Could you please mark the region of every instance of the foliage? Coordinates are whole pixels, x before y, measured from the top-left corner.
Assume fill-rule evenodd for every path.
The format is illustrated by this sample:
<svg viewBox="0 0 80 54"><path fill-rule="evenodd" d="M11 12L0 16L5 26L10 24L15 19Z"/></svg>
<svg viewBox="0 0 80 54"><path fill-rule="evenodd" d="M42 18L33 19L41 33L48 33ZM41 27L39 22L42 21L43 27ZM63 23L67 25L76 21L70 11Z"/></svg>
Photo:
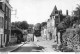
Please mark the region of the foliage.
<svg viewBox="0 0 80 54"><path fill-rule="evenodd" d="M28 28L32 28L33 30L34 25L33 24L29 24Z"/></svg>
<svg viewBox="0 0 80 54"><path fill-rule="evenodd" d="M64 21L61 21L58 25L58 29L62 30L63 29L70 28L68 27L73 26L74 23L80 24L80 5L77 6L75 11L73 11L74 15L70 16L67 16L67 17L62 20Z"/></svg>
<svg viewBox="0 0 80 54"><path fill-rule="evenodd" d="M42 22L41 25L42 28L43 26L47 25L47 22Z"/></svg>
<svg viewBox="0 0 80 54"><path fill-rule="evenodd" d="M80 46L80 39L79 41L80 37L80 25L79 27L80 21L80 6L79 4L77 8L76 6L76 10L72 12L74 12L74 15L72 16L67 16L67 17L63 19L64 20L59 23L57 28L59 29L57 30L62 30L66 29L66 31L67 32L63 33L62 37L63 43L62 41L63 46L65 46L74 50L74 51L78 50L78 49Z"/></svg>
<svg viewBox="0 0 80 54"><path fill-rule="evenodd" d="M62 36L63 41L63 45L68 47L74 50L75 52L78 48L79 44L80 45L79 41L80 42L79 40L80 36L80 28L78 27L74 28L68 28L64 34Z"/></svg>
<svg viewBox="0 0 80 54"><path fill-rule="evenodd" d="M11 27L11 34L12 36L15 35L14 37L17 37L17 43L21 43L22 40L23 42L23 35L22 30L17 27L16 28L13 24Z"/></svg>
<svg viewBox="0 0 80 54"><path fill-rule="evenodd" d="M35 30L41 30L41 24L39 23L37 23L34 27Z"/></svg>
<svg viewBox="0 0 80 54"><path fill-rule="evenodd" d="M65 18L64 19L63 21L59 23L57 28L59 29L57 30L62 30L68 28L70 24L70 17L69 16Z"/></svg>
<svg viewBox="0 0 80 54"><path fill-rule="evenodd" d="M57 30L61 30L66 29L73 26L73 24L80 24L80 20L77 19L79 18L75 16L69 17L71 16L67 16L66 19L65 17L63 21L59 23L57 28L59 29Z"/></svg>
<svg viewBox="0 0 80 54"><path fill-rule="evenodd" d="M74 52L74 50L65 46L61 45L58 46L58 50L60 50L62 52Z"/></svg>
<svg viewBox="0 0 80 54"><path fill-rule="evenodd" d="M34 35L37 36L41 36L41 25L42 24L38 23L34 26Z"/></svg>
<svg viewBox="0 0 80 54"><path fill-rule="evenodd" d="M76 15L79 19L80 17L80 5L78 3L78 6L77 6L75 11L73 11L75 17Z"/></svg>
<svg viewBox="0 0 80 54"><path fill-rule="evenodd" d="M12 26L13 25L21 29L28 29L28 25L29 26L27 22L25 21L21 21L23 22L17 21L19 22L12 22Z"/></svg>
<svg viewBox="0 0 80 54"><path fill-rule="evenodd" d="M26 21L22 21L20 25L21 29L28 29L28 25L29 26L27 22Z"/></svg>
<svg viewBox="0 0 80 54"><path fill-rule="evenodd" d="M29 24L28 31L28 33L33 33L35 31L33 29L34 25L33 24Z"/></svg>

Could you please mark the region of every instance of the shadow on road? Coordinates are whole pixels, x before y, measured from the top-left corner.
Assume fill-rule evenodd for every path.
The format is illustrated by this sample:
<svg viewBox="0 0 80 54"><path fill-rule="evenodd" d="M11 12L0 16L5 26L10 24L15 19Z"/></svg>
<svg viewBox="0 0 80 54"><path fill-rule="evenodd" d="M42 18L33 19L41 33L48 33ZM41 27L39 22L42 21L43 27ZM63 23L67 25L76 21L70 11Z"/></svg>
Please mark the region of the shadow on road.
<svg viewBox="0 0 80 54"><path fill-rule="evenodd" d="M13 52L44 52L42 51L43 47L39 46L41 47L37 47L33 46L35 47L29 46L31 47L20 47L12 51Z"/></svg>
<svg viewBox="0 0 80 54"><path fill-rule="evenodd" d="M33 47L33 49L40 50L44 49L44 47L40 46L38 47Z"/></svg>

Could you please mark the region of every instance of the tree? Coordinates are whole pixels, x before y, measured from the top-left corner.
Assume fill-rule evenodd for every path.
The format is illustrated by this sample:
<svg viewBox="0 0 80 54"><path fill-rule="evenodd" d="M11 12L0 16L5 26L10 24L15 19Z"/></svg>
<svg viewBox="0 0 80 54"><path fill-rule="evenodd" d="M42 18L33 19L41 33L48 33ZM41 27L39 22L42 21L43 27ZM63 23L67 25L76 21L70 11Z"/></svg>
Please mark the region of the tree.
<svg viewBox="0 0 80 54"><path fill-rule="evenodd" d="M75 17L76 15L79 19L80 17L80 5L78 3L78 6L77 6L75 11L73 11Z"/></svg>
<svg viewBox="0 0 80 54"><path fill-rule="evenodd" d="M35 30L41 30L41 24L39 23L37 23L34 27Z"/></svg>
<svg viewBox="0 0 80 54"><path fill-rule="evenodd" d="M57 30L63 30L69 27L70 25L70 17L68 15L66 18L65 17L63 21L59 23L57 28L59 29Z"/></svg>
<svg viewBox="0 0 80 54"><path fill-rule="evenodd" d="M40 35L41 37L41 25L42 24L38 23L34 26L34 35L39 37Z"/></svg>
<svg viewBox="0 0 80 54"><path fill-rule="evenodd" d="M79 24L80 24L80 5L78 4L76 8L73 12L74 14L72 16L71 20L71 24L76 24L74 23Z"/></svg>
<svg viewBox="0 0 80 54"><path fill-rule="evenodd" d="M15 26L14 26L14 23L11 25L11 36L13 35L13 36L15 35L17 37L17 43L20 43L21 41L23 41L23 33L22 33L22 30ZM16 34L16 35L15 34Z"/></svg>
<svg viewBox="0 0 80 54"><path fill-rule="evenodd" d="M28 29L28 25L29 26L27 22L26 21L22 21L20 24L21 29Z"/></svg>
<svg viewBox="0 0 80 54"><path fill-rule="evenodd" d="M42 28L43 26L47 25L47 22L42 22L41 25Z"/></svg>
<svg viewBox="0 0 80 54"><path fill-rule="evenodd" d="M60 22L62 23L59 23L58 28L57 26L58 30L60 30L66 29L66 26L64 22Z"/></svg>
<svg viewBox="0 0 80 54"><path fill-rule="evenodd" d="M20 21L16 22L12 22L12 26L13 24L14 26L19 28L22 29L28 29L29 24L25 21L20 22Z"/></svg>
<svg viewBox="0 0 80 54"><path fill-rule="evenodd" d="M19 21L17 22L12 22L12 26L13 24L15 27L22 28L20 26L21 22Z"/></svg>
<svg viewBox="0 0 80 54"><path fill-rule="evenodd" d="M29 24L28 29L28 33L33 33L34 32L33 27L35 26L33 24Z"/></svg>

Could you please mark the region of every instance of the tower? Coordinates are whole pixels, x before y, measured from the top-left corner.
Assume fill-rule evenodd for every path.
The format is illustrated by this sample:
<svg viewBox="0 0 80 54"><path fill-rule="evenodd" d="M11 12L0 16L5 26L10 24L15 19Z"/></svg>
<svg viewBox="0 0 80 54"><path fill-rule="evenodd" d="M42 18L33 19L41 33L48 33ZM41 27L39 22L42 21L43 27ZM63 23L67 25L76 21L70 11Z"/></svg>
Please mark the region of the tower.
<svg viewBox="0 0 80 54"><path fill-rule="evenodd" d="M56 4L50 16L52 20L53 18L55 22L53 23L55 23L55 27L57 27L57 26L60 22L60 14L62 14L62 10L58 11L60 10L57 10Z"/></svg>
<svg viewBox="0 0 80 54"><path fill-rule="evenodd" d="M51 17L56 15L57 13L58 15L58 11L56 5L55 6L50 16Z"/></svg>

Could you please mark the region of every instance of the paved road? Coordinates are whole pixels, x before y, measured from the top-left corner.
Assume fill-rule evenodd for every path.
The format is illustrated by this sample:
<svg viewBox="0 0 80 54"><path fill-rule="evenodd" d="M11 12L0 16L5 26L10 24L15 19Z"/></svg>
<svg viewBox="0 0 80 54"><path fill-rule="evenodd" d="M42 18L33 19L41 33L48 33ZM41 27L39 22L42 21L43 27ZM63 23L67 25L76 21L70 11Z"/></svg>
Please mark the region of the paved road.
<svg viewBox="0 0 80 54"><path fill-rule="evenodd" d="M27 43L25 44L21 47L13 51L14 52L43 52L41 47L36 46L32 41L31 43Z"/></svg>

